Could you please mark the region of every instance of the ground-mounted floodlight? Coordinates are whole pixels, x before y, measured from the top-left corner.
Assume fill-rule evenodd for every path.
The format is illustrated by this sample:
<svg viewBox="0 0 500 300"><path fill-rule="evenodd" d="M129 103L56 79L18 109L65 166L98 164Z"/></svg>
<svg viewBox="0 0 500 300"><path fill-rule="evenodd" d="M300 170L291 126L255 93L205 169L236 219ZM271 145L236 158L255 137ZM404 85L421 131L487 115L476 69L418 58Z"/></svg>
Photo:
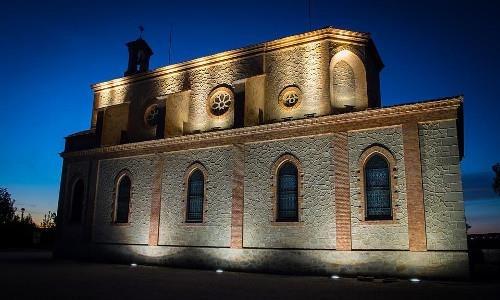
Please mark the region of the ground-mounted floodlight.
<svg viewBox="0 0 500 300"><path fill-rule="evenodd" d="M332 279L336 279L334 280L340 279L340 276L336 275L331 275L330 278Z"/></svg>
<svg viewBox="0 0 500 300"><path fill-rule="evenodd" d="M410 278L409 281L414 283L418 283L422 281L421 280L417 278Z"/></svg>
<svg viewBox="0 0 500 300"><path fill-rule="evenodd" d="M131 263L130 266L133 267L137 267L137 264L135 263Z"/></svg>
<svg viewBox="0 0 500 300"><path fill-rule="evenodd" d="M225 272L221 269L218 269L217 268L216 273L222 273Z"/></svg>

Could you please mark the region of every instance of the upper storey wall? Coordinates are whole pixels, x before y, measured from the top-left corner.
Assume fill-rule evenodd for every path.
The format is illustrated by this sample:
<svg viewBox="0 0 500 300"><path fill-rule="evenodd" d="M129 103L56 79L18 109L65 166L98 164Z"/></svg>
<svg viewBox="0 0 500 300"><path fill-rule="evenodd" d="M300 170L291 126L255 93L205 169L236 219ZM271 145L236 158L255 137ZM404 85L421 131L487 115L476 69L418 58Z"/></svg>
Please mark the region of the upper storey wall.
<svg viewBox="0 0 500 300"><path fill-rule="evenodd" d="M378 106L380 102L378 75L382 65L367 35L357 37L339 38L328 36L293 38L287 43L275 45L270 42L270 46L249 48L227 52L181 64L177 71L168 72L153 71L143 76L127 77L94 86L94 108L91 126L96 127L98 112L108 110L113 106L123 103L129 103L128 123L115 126L127 128L126 132L122 133L121 141L132 142L158 138L158 127L164 128L162 137L167 137L173 132L184 134L252 125L256 125L291 119L325 115L352 110L359 110ZM211 110L221 89L229 92L230 102L228 110L221 115L215 115ZM161 118L167 121L155 126L149 126L145 115L149 107L156 103L163 111ZM253 120L248 120L244 113L251 111ZM173 102L179 102L179 108L171 109ZM168 127L172 122L176 124L175 130ZM175 119L180 115L186 115L180 120ZM339 58L339 52L348 54ZM175 96L182 92L182 97ZM188 67L182 68L185 63ZM158 72L162 74L154 76Z"/></svg>

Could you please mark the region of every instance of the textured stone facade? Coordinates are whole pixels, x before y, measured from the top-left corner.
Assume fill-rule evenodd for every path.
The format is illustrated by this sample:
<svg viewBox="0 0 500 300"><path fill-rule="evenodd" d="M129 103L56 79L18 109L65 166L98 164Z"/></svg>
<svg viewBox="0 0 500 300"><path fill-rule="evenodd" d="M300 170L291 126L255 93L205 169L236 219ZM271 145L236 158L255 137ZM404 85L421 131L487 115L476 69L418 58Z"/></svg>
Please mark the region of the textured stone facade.
<svg viewBox="0 0 500 300"><path fill-rule="evenodd" d="M132 260L137 263L176 266L187 266L212 270L219 268L226 270L299 274L329 275L336 274L343 276L354 276L359 275L385 277L389 276L430 278L463 279L468 272L468 257L466 252L441 251L431 252L387 251L347 251L313 250L261 249L198 248L178 247L155 247L112 245L97 245L91 248L92 255L101 261L112 262L128 263Z"/></svg>
<svg viewBox="0 0 500 300"><path fill-rule="evenodd" d="M160 222L159 245L230 247L231 222L232 186L232 163L233 151L232 147L221 147L191 151L185 151L163 154L164 168ZM195 162L199 163L205 167L207 172L206 185L206 209L203 223L185 223L185 208L186 204L184 178L188 167Z"/></svg>
<svg viewBox="0 0 500 300"><path fill-rule="evenodd" d="M405 173L402 130L400 126L371 130L350 132L348 137L351 205L352 249L357 249L408 250L408 222L406 196ZM359 159L363 151L371 145L381 145L389 150L393 155L396 161L398 184L397 191L398 191L396 203L392 204L396 207L394 222L389 223L385 222L374 223L364 222L363 209L363 201L360 197L361 193L359 184L360 180Z"/></svg>
<svg viewBox="0 0 500 300"><path fill-rule="evenodd" d="M455 119L446 121L423 123L419 125L419 130L421 150L425 209L427 240L427 246L429 250L466 250L467 246L463 197L463 191L460 173L460 163L457 128Z"/></svg>
<svg viewBox="0 0 500 300"><path fill-rule="evenodd" d="M317 115L327 115L330 111L329 91L328 84L329 80L328 75L328 71L330 58L329 53L329 43L325 41L313 43L273 52L266 55L266 96L267 100L265 110L267 119L273 119L280 120L284 117L302 118L304 114L313 113ZM279 109L278 101L280 92L288 86L297 86L303 93L303 100L300 106L289 111L284 112Z"/></svg>
<svg viewBox="0 0 500 300"><path fill-rule="evenodd" d="M462 97L380 108L378 74L383 66L368 34L326 28L320 30L206 57L94 85L93 125L90 130L67 137L61 183L59 240L56 255L79 256L107 260L235 270L354 275L467 277L467 261L463 198L459 168L461 139L455 122L461 120ZM77 178L85 184L83 218L81 224L70 223L72 185ZM127 197L117 197L119 182L125 173L131 180L129 215L125 217ZM380 206L372 205L386 213L380 219L368 214L368 200L379 201ZM153 104L157 105L154 122L146 125L144 111ZM224 110L214 113L210 108L210 98L225 102ZM368 164L373 155L379 155L377 174Z"/></svg>
<svg viewBox="0 0 500 300"><path fill-rule="evenodd" d="M243 246L257 248L296 248L319 249L335 249L335 206L331 196L331 179L332 175L330 137L316 138L311 138L300 139L251 144L245 147L245 173L244 198ZM275 161L285 154L291 154L301 162L303 170L303 198L302 207L299 207L301 218L296 224L282 224L276 222L273 214L272 189L272 167Z"/></svg>
<svg viewBox="0 0 500 300"><path fill-rule="evenodd" d="M154 168L157 157L153 156L143 156L140 157L104 160L100 162L98 178L99 178L96 201L93 231L93 242L100 243L148 244L151 206L152 189L152 185L154 173ZM128 171L132 181L129 223L125 224L113 224L113 208L116 192L116 182L117 176L124 170Z"/></svg>

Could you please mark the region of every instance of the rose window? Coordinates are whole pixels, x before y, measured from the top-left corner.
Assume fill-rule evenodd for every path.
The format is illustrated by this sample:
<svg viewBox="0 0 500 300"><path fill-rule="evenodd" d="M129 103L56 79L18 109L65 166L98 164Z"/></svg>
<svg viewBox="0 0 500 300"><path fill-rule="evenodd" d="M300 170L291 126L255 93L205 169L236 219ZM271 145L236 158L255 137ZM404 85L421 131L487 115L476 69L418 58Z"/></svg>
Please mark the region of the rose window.
<svg viewBox="0 0 500 300"><path fill-rule="evenodd" d="M156 104L151 106L146 110L145 117L145 122L149 127L153 127L157 125L159 123L160 113L158 105L157 106Z"/></svg>
<svg viewBox="0 0 500 300"><path fill-rule="evenodd" d="M298 93L290 92L284 96L283 104L288 107L292 107L296 104L297 104L299 100L299 96L296 94Z"/></svg>
<svg viewBox="0 0 500 300"><path fill-rule="evenodd" d="M220 116L227 112L231 107L232 100L232 96L231 93L224 88L225 89L223 89L219 91L215 91L210 99L210 110L212 114L216 116Z"/></svg>
<svg viewBox="0 0 500 300"><path fill-rule="evenodd" d="M291 109L296 107L300 104L302 96L301 92L299 88L295 86L289 86L282 91L279 98L279 102L282 107L283 108L287 109Z"/></svg>

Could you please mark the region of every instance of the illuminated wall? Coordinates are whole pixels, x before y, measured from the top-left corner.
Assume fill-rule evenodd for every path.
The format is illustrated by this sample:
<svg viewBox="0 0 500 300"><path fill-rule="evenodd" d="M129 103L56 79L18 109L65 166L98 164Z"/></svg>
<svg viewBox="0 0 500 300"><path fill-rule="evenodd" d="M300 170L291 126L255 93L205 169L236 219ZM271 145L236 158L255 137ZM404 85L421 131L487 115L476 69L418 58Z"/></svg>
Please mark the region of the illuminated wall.
<svg viewBox="0 0 500 300"><path fill-rule="evenodd" d="M331 104L334 110L340 111L344 110L347 106L352 106L356 110L362 110L368 108L367 81L367 77L365 67L363 62L356 54L349 50L341 50L332 57L330 65L330 94Z"/></svg>
<svg viewBox="0 0 500 300"><path fill-rule="evenodd" d="M336 30L330 28L202 58L136 75L94 85L94 112L104 109L101 146L75 150L66 148L58 213L62 216L60 248L63 253L75 248L84 256L180 266L278 272L365 274L399 276L467 276L467 251L462 191L459 167L459 137L456 119L460 119L462 99L458 97L416 104L375 109L380 100L378 74L383 66L369 37L363 34ZM376 148L384 149L390 155L389 186L373 201L391 202L391 215L382 220L367 218L365 167L360 164L366 152ZM297 207L298 221L278 220L276 216L276 169L283 158L297 163ZM198 224L186 221L188 173L194 165L204 173L203 218ZM125 171L132 182L129 222L116 224L113 219L117 177ZM82 224L69 224L67 219L71 211L71 184L80 177L86 186L86 218ZM164 136L158 136L158 125L151 125L145 115L155 104L164 109ZM97 127L95 114L92 127Z"/></svg>
<svg viewBox="0 0 500 300"><path fill-rule="evenodd" d="M266 97L265 116L267 120L273 120L281 121L282 118L290 117L295 118L303 118L305 114L309 114L313 113L317 116L326 115L330 113L330 107L328 97L328 67L329 57L328 48L329 44L326 40L322 42L316 42L281 50L279 50L266 54ZM303 99L299 105L288 110L282 109L278 103L278 99L281 91L288 86L296 86L301 90Z"/></svg>
<svg viewBox="0 0 500 300"><path fill-rule="evenodd" d="M346 106L352 106L356 110L365 110L371 102L378 103L378 73L380 69L376 62L378 57L365 41L350 42L333 38L312 39L306 34L302 36L291 37L262 44L258 51L251 47L226 52L155 70L161 75L149 77L149 74L126 77L95 85L94 110L125 102L129 103L130 110L127 134L130 142L155 139L155 131L144 124L144 112L152 104L178 93L189 91L188 115L183 122L182 130L183 134L233 128L235 112L235 98L228 112L222 115L214 115L210 110L210 94L219 87L227 87L236 97L236 85L242 82L245 102L244 108L246 125L259 125L259 112L263 123L279 122L285 119L297 119L314 116L321 116L345 111ZM169 107L176 105L169 100L166 117L166 132L175 132L178 136L180 126L177 121L173 122L176 112ZM282 102L283 91L291 87L296 88L296 104L286 107ZM368 85L373 90L372 101L368 101ZM323 29L310 34L328 33L330 29ZM92 121L95 126L95 113ZM146 76L146 81L140 76Z"/></svg>
<svg viewBox="0 0 500 300"><path fill-rule="evenodd" d="M100 243L148 244L150 215L151 209L151 192L153 177L153 167L157 159L155 156L140 156L140 157L117 159L101 160L99 164L99 181L97 187L94 222L92 227L93 231L93 241ZM118 175L125 170L129 173L132 185L130 206L129 223L123 224L115 224L113 221L113 207L116 195L115 185Z"/></svg>

